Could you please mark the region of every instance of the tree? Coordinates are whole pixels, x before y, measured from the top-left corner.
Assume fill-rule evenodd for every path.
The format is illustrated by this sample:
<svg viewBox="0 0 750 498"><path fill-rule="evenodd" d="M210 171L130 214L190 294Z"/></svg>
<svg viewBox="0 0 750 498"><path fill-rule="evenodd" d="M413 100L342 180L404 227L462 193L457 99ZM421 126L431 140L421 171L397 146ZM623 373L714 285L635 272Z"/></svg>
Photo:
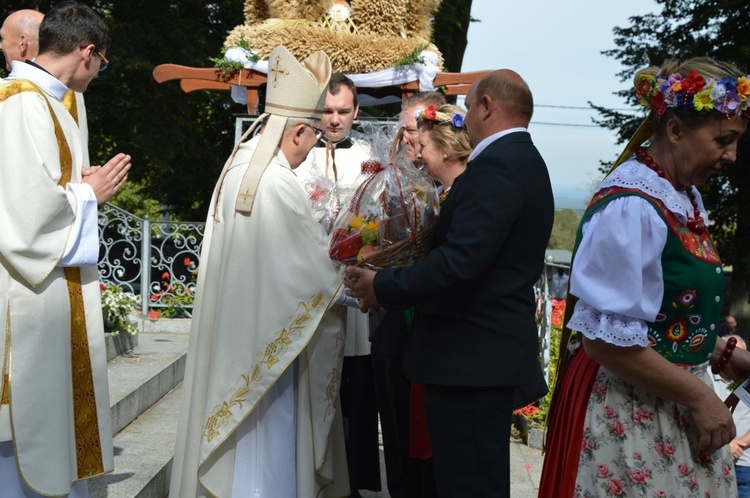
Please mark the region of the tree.
<svg viewBox="0 0 750 498"><path fill-rule="evenodd" d="M552 231L548 244L548 248L553 249L564 249L572 251L574 248L577 229L580 220L578 215L572 209L565 209L561 210L556 210L554 220Z"/></svg>
<svg viewBox="0 0 750 498"><path fill-rule="evenodd" d="M472 0L459 0L455 1L443 1L435 17L433 39L435 44L440 50L444 59L444 64L447 71L457 72L461 70L462 62L467 43L467 36L470 22L477 22L470 16Z"/></svg>
<svg viewBox="0 0 750 498"><path fill-rule="evenodd" d="M658 66L667 58L684 59L697 56L707 56L733 63L747 72L750 67L750 3L742 0L655 0L664 7L661 12L631 17L629 27L616 27L614 31L616 48L602 53L620 61L625 69L618 74L624 82L629 82L627 88L616 93L633 106L637 106L632 79L637 70L653 65ZM734 276L732 286L750 284L750 213L750 137L747 132L740 140L737 163L726 166L722 173L711 178L701 190L707 208L713 221L711 231L725 263L733 266ZM635 117L597 106L593 106L600 114L599 124L617 132L620 144L627 142L644 116Z"/></svg>
<svg viewBox="0 0 750 498"><path fill-rule="evenodd" d="M193 66L209 66L208 57L219 54L228 30L243 22L243 0L221 0L210 2L187 0L176 2L161 0L95 0L87 3L104 17L111 30L112 43L106 54L112 65L89 86L85 95L89 121L91 161L95 164L104 162L115 153L122 151L132 155L134 164L128 179L139 186L135 190L146 205L148 197L168 206L181 219L204 219L213 188L234 140L234 123L231 114L244 112L243 106L232 103L226 92L198 92L185 95L176 83L159 85L151 75L155 65L167 62ZM33 8L46 12L55 1L16 1L10 0L0 8L2 16L20 8ZM132 195L128 207L134 204Z"/></svg>

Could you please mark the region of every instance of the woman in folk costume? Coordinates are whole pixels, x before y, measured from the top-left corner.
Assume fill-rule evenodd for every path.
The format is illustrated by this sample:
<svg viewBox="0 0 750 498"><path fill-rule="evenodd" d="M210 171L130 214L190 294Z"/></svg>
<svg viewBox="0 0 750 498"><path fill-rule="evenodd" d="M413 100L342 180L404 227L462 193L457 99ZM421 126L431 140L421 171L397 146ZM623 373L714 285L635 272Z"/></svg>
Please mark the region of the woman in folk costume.
<svg viewBox="0 0 750 498"><path fill-rule="evenodd" d="M539 497L632 496L737 496L731 453L727 445L735 435L731 413L713 391L705 367L709 361L715 371L730 371L735 379L748 373L747 355L717 336L724 279L721 261L708 231L709 221L698 188L725 163L736 161L738 140L747 128L750 77L728 64L705 57L682 62L666 61L661 68L650 67L636 74L635 85L639 101L651 111L609 174L596 191L582 219L575 247L561 353L562 361L548 423L545 459Z"/></svg>
<svg viewBox="0 0 750 498"><path fill-rule="evenodd" d="M313 218L310 203L294 172L323 133L318 127L331 70L328 56L318 51L300 63L281 45L270 54L266 110L256 124L263 123L262 135L244 144L245 135L226 164L214 192L208 218L191 333L170 493L174 497L264 497L275 498L343 496L349 493L338 395L344 340L342 321L344 308L338 305L342 279L328 256L328 241L323 227Z"/></svg>

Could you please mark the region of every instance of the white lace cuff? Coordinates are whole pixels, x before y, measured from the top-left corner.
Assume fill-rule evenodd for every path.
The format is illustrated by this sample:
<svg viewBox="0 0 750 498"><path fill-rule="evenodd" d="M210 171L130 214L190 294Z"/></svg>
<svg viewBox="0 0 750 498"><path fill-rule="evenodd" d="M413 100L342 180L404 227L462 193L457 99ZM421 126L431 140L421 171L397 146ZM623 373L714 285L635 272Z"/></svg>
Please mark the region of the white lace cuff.
<svg viewBox="0 0 750 498"><path fill-rule="evenodd" d="M647 329L646 322L640 319L611 312L602 312L579 299L575 306L573 314L567 325L571 330L580 331L587 339L601 339L608 343L621 347L638 346L648 347Z"/></svg>

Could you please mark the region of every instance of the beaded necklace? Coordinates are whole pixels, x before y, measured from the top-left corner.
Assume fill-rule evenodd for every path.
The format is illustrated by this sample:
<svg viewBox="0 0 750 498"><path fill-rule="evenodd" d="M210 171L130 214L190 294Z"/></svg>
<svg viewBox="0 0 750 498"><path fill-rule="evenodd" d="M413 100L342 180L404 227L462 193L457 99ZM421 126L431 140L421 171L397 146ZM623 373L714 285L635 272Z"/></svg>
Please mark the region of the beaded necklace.
<svg viewBox="0 0 750 498"><path fill-rule="evenodd" d="M694 218L688 217L686 225L689 230L698 235L703 235L708 231L699 209L692 189L687 189L686 192L693 208ZM637 160L657 173L657 175L661 178L667 179L664 173L659 166L647 152L645 148L640 147L636 149L635 153Z"/></svg>

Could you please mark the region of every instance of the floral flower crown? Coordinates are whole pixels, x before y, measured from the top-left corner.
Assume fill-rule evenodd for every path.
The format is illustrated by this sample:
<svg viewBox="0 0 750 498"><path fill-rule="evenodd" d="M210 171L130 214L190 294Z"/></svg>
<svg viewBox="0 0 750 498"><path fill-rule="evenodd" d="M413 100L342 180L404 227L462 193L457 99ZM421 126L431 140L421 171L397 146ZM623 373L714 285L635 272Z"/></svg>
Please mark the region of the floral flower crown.
<svg viewBox="0 0 750 498"><path fill-rule="evenodd" d="M639 102L644 106L653 109L660 118L670 108L694 111L708 111L715 110L720 112L728 117L737 112L748 112L750 101L750 75L742 76L737 79L726 77L719 80L711 78L705 79L695 71L691 71L686 78L677 73L667 76L660 75L655 76L644 74L639 75L636 82L636 91Z"/></svg>
<svg viewBox="0 0 750 498"><path fill-rule="evenodd" d="M440 124L449 124L455 128L462 128L464 124L464 115L458 112L451 115L450 113L442 112L438 112L434 105L430 105L419 112L415 117L416 122L422 119L434 122Z"/></svg>

